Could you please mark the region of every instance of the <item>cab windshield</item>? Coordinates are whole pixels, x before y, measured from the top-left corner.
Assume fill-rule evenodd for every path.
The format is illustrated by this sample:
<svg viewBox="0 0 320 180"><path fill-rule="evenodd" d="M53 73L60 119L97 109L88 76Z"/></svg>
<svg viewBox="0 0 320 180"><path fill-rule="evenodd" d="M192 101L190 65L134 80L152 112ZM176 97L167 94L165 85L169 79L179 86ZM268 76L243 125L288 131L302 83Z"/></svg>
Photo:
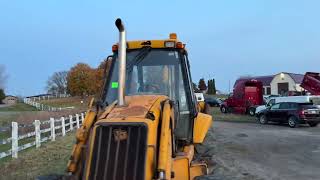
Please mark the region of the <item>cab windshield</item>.
<svg viewBox="0 0 320 180"><path fill-rule="evenodd" d="M182 75L181 60L184 56L177 50L157 49L152 49L149 47L141 49L133 50L127 52L126 73L126 96L135 95L165 95L170 97L170 99L179 103L180 111L188 111L188 105L186 97L185 85L185 81ZM109 103L117 99L118 91L118 62L117 54L115 54L114 58L107 82L105 100Z"/></svg>

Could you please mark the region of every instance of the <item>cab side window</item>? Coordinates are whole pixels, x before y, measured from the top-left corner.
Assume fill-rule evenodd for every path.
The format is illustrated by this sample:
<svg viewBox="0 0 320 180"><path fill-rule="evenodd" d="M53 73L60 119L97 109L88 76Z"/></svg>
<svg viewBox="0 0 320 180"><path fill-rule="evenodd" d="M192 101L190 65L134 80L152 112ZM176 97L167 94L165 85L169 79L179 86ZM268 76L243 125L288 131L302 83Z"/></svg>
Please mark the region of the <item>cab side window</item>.
<svg viewBox="0 0 320 180"><path fill-rule="evenodd" d="M271 110L275 110L279 109L280 105L281 104L276 104L272 106L271 105Z"/></svg>
<svg viewBox="0 0 320 180"><path fill-rule="evenodd" d="M297 109L298 108L298 104L296 103L290 103L290 107L288 108L293 109Z"/></svg>
<svg viewBox="0 0 320 180"><path fill-rule="evenodd" d="M267 105L268 107L274 105L275 103L275 99L271 99L268 103Z"/></svg>
<svg viewBox="0 0 320 180"><path fill-rule="evenodd" d="M289 107L289 103L281 103L280 105L280 109L289 109L290 105Z"/></svg>

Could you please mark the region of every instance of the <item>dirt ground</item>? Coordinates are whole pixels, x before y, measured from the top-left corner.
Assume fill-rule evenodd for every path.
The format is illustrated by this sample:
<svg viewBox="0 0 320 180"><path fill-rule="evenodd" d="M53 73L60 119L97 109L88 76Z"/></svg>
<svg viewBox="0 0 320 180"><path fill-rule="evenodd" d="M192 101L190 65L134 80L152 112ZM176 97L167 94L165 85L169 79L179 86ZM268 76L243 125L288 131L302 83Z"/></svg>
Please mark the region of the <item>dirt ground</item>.
<svg viewBox="0 0 320 180"><path fill-rule="evenodd" d="M210 160L213 174L199 179L205 179L216 180L220 179L227 180L235 179L244 180L261 180L265 179L270 180L312 180L319 179L320 175L320 127L311 128L305 125L301 127L292 129L285 125L278 125L274 124L266 125L261 125L257 123L245 123L233 122L215 121L209 133L204 146L197 147L198 151L203 152L206 159Z"/></svg>

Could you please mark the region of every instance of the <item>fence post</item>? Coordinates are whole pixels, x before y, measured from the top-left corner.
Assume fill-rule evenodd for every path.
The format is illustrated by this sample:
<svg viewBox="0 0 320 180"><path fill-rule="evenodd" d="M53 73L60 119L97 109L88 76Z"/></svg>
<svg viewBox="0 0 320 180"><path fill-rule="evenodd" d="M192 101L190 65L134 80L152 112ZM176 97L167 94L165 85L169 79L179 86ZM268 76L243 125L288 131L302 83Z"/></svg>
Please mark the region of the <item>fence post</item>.
<svg viewBox="0 0 320 180"><path fill-rule="evenodd" d="M40 125L40 121L39 120L35 120L34 125L35 123L35 132L36 144L36 148L39 148L41 145L41 136Z"/></svg>
<svg viewBox="0 0 320 180"><path fill-rule="evenodd" d="M80 128L79 118L79 114L76 114L76 120L77 128Z"/></svg>
<svg viewBox="0 0 320 180"><path fill-rule="evenodd" d="M81 113L81 122L83 125L84 121L84 113Z"/></svg>
<svg viewBox="0 0 320 180"><path fill-rule="evenodd" d="M65 118L63 117L61 117L61 121L62 131L62 136L65 136L66 132L65 131Z"/></svg>
<svg viewBox="0 0 320 180"><path fill-rule="evenodd" d="M73 130L73 116L71 115L69 115L69 120L70 126L70 130Z"/></svg>
<svg viewBox="0 0 320 180"><path fill-rule="evenodd" d="M55 141L55 123L54 118L50 118L50 122L51 132L51 140L54 141Z"/></svg>
<svg viewBox="0 0 320 180"><path fill-rule="evenodd" d="M12 158L18 158L18 123L16 122L12 122Z"/></svg>

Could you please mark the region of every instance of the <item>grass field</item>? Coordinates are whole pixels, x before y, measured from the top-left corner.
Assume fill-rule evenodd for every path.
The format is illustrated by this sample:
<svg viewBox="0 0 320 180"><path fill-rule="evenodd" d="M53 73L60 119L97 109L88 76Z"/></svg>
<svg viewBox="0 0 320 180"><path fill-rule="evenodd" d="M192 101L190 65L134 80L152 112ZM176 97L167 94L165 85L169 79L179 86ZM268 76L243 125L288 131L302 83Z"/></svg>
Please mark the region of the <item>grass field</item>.
<svg viewBox="0 0 320 180"><path fill-rule="evenodd" d="M42 144L40 149L32 148L18 153L19 157L20 158L11 160L10 157L0 160L0 168L1 172L0 175L0 179L33 179L40 175L63 174L66 168L67 164L72 148L75 138L75 133L70 133L64 137L57 137L56 142L50 142Z"/></svg>
<svg viewBox="0 0 320 180"><path fill-rule="evenodd" d="M33 107L29 105L27 105L23 103L18 103L16 104L11 106L5 107L1 107L0 110L0 127L2 126L6 126L10 124L11 122L16 120L22 113L29 112L33 112L37 111L36 108Z"/></svg>
<svg viewBox="0 0 320 180"><path fill-rule="evenodd" d="M90 101L91 98L89 97L82 98L80 97L69 97L67 98L62 98L46 100L41 100L40 103L54 107L74 107L78 109L83 109L87 108L89 100ZM80 102L82 101L83 103Z"/></svg>
<svg viewBox="0 0 320 180"><path fill-rule="evenodd" d="M23 103L17 103L17 104L10 106L6 107L2 107L0 108L0 112L13 112L28 111L36 111L38 110L34 107Z"/></svg>
<svg viewBox="0 0 320 180"><path fill-rule="evenodd" d="M242 114L224 113L221 112L219 107L213 107L215 108L210 108L210 113L212 114L214 121L222 121L239 122L256 122L256 118L248 115Z"/></svg>

